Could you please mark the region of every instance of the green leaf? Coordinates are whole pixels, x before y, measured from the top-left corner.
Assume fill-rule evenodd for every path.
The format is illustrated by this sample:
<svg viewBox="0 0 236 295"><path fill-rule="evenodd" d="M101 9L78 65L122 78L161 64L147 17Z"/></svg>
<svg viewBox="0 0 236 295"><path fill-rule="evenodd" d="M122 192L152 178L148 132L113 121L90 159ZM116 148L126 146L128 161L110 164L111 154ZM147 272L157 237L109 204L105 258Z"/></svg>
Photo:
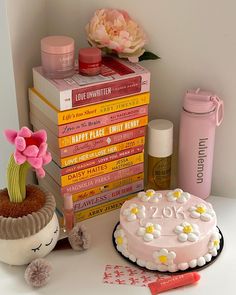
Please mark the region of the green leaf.
<svg viewBox="0 0 236 295"><path fill-rule="evenodd" d="M146 60L153 60L160 59L160 57L153 53L148 51L146 51L139 57L139 61Z"/></svg>

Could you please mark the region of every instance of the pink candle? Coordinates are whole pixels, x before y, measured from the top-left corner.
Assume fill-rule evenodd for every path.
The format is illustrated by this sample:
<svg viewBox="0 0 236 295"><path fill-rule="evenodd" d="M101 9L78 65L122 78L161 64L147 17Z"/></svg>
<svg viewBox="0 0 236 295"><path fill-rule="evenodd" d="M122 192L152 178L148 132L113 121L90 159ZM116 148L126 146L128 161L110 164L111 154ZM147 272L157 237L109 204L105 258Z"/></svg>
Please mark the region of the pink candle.
<svg viewBox="0 0 236 295"><path fill-rule="evenodd" d="M74 41L72 38L65 36L49 36L41 39L41 60L44 74L47 78L54 79L60 79L72 76L74 73Z"/></svg>
<svg viewBox="0 0 236 295"><path fill-rule="evenodd" d="M101 55L101 50L97 48L92 48L94 47L90 48L83 48L79 50L79 70L80 74L85 75L92 76L100 74L102 56Z"/></svg>

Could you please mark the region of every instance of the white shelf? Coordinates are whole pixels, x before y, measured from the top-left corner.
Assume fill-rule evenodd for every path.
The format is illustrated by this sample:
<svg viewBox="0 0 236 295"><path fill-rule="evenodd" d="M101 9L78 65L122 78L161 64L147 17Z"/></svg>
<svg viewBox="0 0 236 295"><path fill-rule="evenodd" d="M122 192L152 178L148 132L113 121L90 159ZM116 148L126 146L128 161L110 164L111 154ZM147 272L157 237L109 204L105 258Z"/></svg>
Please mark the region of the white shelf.
<svg viewBox="0 0 236 295"><path fill-rule="evenodd" d="M52 278L48 285L40 289L34 289L26 285L23 277L24 273L25 267L8 266L4 264L0 264L0 270L1 294L14 295L25 294L30 295L37 294L52 295L50 294L63 295L76 295L81 294L92 295L96 294L111 295L130 294L141 295L150 294L149 288L124 285L110 285L102 283L103 272L106 264L119 265L129 265L115 250L112 243L112 232L114 227L118 220L119 210L117 210L97 217L84 222L92 236L92 244L89 250L82 252L75 252L71 249L54 251L47 256L48 261L50 261L54 267ZM200 271L201 279L196 286L189 286L174 290L165 294L184 294L199 295L219 294L220 289L226 294L233 294L236 269L236 253L235 249L236 241L235 220L236 204L236 200L227 198L217 197L211 197L207 200L212 203L217 214L218 220L218 225L224 235L225 245L221 254L217 260L209 267Z"/></svg>

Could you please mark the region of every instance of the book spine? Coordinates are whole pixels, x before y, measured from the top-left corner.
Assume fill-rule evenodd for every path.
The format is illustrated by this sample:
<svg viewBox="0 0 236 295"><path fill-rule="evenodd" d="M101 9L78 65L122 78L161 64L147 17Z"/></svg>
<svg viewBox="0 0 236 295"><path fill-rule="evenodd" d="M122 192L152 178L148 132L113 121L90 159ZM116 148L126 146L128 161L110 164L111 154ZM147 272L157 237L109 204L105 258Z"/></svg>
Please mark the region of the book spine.
<svg viewBox="0 0 236 295"><path fill-rule="evenodd" d="M62 179L61 181L63 175L68 175L66 174L74 173L78 171L92 167L103 164L120 159L126 157L143 152L144 150L144 145L140 146L139 146L121 151L105 156L97 158L68 167L64 168L60 168L54 161L52 161L48 164L45 167L45 171L53 177L55 181L59 184L61 184Z"/></svg>
<svg viewBox="0 0 236 295"><path fill-rule="evenodd" d="M82 143L76 144L68 147L62 148L60 150L60 157L62 158L86 152L90 150L93 150L101 148L107 146L116 144L124 141L128 141L135 138L145 136L145 132L146 128L144 127L141 127L137 128L126 131L108 136L106 136L93 140Z"/></svg>
<svg viewBox="0 0 236 295"><path fill-rule="evenodd" d="M128 177L108 183L104 185L92 188L91 189L79 192L72 195L73 201L74 202L88 198L101 193L108 193L112 190L129 184L142 180L143 182L144 178L144 172L141 173L133 175L131 175Z"/></svg>
<svg viewBox="0 0 236 295"><path fill-rule="evenodd" d="M149 78L147 74L141 74L137 76L115 81L116 80L105 82L100 84L87 86L72 90L71 96L72 98L72 108L74 108L85 105L89 105L101 102L102 101L107 101L130 95L137 94L150 91L149 82ZM63 99L61 102L61 108L63 108Z"/></svg>
<svg viewBox="0 0 236 295"><path fill-rule="evenodd" d="M123 121L132 119L148 115L148 105L143 105L145 106L141 106L109 114L89 119L83 120L76 122L59 126L58 128L58 132L57 136L60 137L68 136L74 134L91 130L96 128L100 128L105 126L108 125L118 123Z"/></svg>
<svg viewBox="0 0 236 295"><path fill-rule="evenodd" d="M122 98L117 100L111 101L106 102L94 105L78 108L75 109L62 112L58 112L58 125L62 125L68 123L76 122L77 121L86 119L111 113L119 111L126 109L132 108L137 106L149 104L150 97L150 93L148 92L146 93L145 93L129 97ZM46 101L45 98L44 101Z"/></svg>
<svg viewBox="0 0 236 295"><path fill-rule="evenodd" d="M75 202L74 205L74 210L75 212L87 209L88 208L99 205L100 204L114 200L127 195L127 194L131 194L142 190L144 185L143 180L140 180L140 181L130 184L124 186L119 188L117 188L111 191L99 194L100 195L95 195L89 198Z"/></svg>
<svg viewBox="0 0 236 295"><path fill-rule="evenodd" d="M116 160L136 154L143 152L144 148L144 145L143 145L135 147L124 150L120 151L119 151L115 153L101 157L96 158L91 160L79 163L76 165L71 166L69 167L63 168L61 169L58 165L58 173L62 175L62 176L68 174L76 172L80 170L88 168L102 164ZM48 165L44 167L46 168Z"/></svg>
<svg viewBox="0 0 236 295"><path fill-rule="evenodd" d="M78 133L73 135L64 137L58 138L59 148L61 148L87 141L117 133L136 128L141 127L147 125L148 121L148 116L144 116L142 117L126 121L111 125L100 128L95 129L85 132Z"/></svg>
<svg viewBox="0 0 236 295"><path fill-rule="evenodd" d="M144 171L144 165L145 164L141 163L124 169L119 170L90 179L83 181L67 186L61 188L61 192L63 195L67 193L73 194L80 191L85 190L87 190L91 188L104 185L110 182L124 178L125 178L131 175L140 173Z"/></svg>
<svg viewBox="0 0 236 295"><path fill-rule="evenodd" d="M90 208L85 210L79 211L75 213L75 218L76 222L80 222L93 217L98 216L105 213L118 209L120 209L124 202L131 199L137 195L135 194L131 194L109 202L93 207Z"/></svg>
<svg viewBox="0 0 236 295"><path fill-rule="evenodd" d="M87 152L60 159L60 164L61 168L67 167L73 165L93 159L99 157L107 155L124 150L130 148L142 145L144 145L145 141L145 137L139 137L132 140L122 142L117 144L102 148L94 150L90 150Z"/></svg>
<svg viewBox="0 0 236 295"><path fill-rule="evenodd" d="M96 177L122 169L141 163L144 161L144 155L142 151L141 153L122 158L117 160L95 166L81 170L80 170L76 172L61 176L61 186L63 187L74 184L75 183Z"/></svg>

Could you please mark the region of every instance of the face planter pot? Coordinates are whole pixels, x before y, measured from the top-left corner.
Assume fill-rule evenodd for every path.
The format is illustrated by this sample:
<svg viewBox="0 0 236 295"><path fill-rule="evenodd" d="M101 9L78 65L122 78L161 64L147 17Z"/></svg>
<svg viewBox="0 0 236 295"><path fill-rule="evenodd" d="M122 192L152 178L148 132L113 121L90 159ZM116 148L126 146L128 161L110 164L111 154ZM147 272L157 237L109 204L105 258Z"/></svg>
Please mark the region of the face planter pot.
<svg viewBox="0 0 236 295"><path fill-rule="evenodd" d="M9 202L8 193L6 189L0 191L0 261L12 265L22 265L27 264L34 260L34 259L44 257L52 251L57 242L59 235L59 226L57 217L55 213L55 200L52 194L40 187L35 185L28 185L26 188L26 197L24 201L20 203Z"/></svg>

